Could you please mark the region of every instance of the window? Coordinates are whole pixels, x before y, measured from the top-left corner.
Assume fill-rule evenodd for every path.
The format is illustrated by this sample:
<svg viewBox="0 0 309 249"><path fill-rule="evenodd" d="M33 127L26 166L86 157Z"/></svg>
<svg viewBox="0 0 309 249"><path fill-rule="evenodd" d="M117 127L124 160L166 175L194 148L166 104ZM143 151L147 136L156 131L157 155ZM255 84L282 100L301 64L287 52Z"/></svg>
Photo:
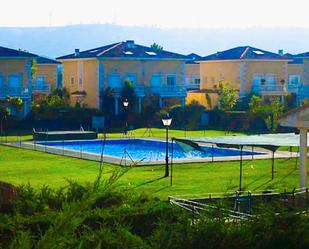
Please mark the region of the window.
<svg viewBox="0 0 309 249"><path fill-rule="evenodd" d="M161 80L162 78L160 74L154 74L153 76L152 74L151 81L151 86L154 87L160 87L161 85Z"/></svg>
<svg viewBox="0 0 309 249"><path fill-rule="evenodd" d="M264 78L263 74L254 74L253 77L253 85L259 86L260 84L261 86L262 81Z"/></svg>
<svg viewBox="0 0 309 249"><path fill-rule="evenodd" d="M71 85L74 85L74 77L71 77Z"/></svg>
<svg viewBox="0 0 309 249"><path fill-rule="evenodd" d="M220 80L224 80L224 73L220 73Z"/></svg>
<svg viewBox="0 0 309 249"><path fill-rule="evenodd" d="M215 84L215 78L213 77L211 77L211 83L214 84Z"/></svg>
<svg viewBox="0 0 309 249"><path fill-rule="evenodd" d="M295 85L295 86L299 85L300 81L300 75L289 75L289 85Z"/></svg>
<svg viewBox="0 0 309 249"><path fill-rule="evenodd" d="M11 74L13 75L9 75L8 78L8 83L9 87L14 87L12 88L20 87L21 85L22 74Z"/></svg>
<svg viewBox="0 0 309 249"><path fill-rule="evenodd" d="M82 78L79 78L79 83L78 81L79 87L80 88L84 87L83 86Z"/></svg>
<svg viewBox="0 0 309 249"><path fill-rule="evenodd" d="M150 51L146 51L146 54L153 56L158 55L154 52Z"/></svg>
<svg viewBox="0 0 309 249"><path fill-rule="evenodd" d="M110 86L112 88L117 88L121 87L121 85L120 76L115 74L116 75L109 75L108 78L108 86Z"/></svg>
<svg viewBox="0 0 309 249"><path fill-rule="evenodd" d="M4 86L4 78L0 73L0 88Z"/></svg>
<svg viewBox="0 0 309 249"><path fill-rule="evenodd" d="M195 78L194 81L195 86L196 85L200 85L200 78Z"/></svg>
<svg viewBox="0 0 309 249"><path fill-rule="evenodd" d="M208 84L208 77L206 75L205 79L205 83Z"/></svg>
<svg viewBox="0 0 309 249"><path fill-rule="evenodd" d="M267 85L275 85L276 83L276 75L274 74L266 74L265 76L265 80Z"/></svg>
<svg viewBox="0 0 309 249"><path fill-rule="evenodd" d="M44 86L45 78L45 77L41 75L37 75L36 78L36 82L35 80L36 87L43 87Z"/></svg>
<svg viewBox="0 0 309 249"><path fill-rule="evenodd" d="M175 86L176 84L176 76L174 75L167 75L166 81L168 86Z"/></svg>

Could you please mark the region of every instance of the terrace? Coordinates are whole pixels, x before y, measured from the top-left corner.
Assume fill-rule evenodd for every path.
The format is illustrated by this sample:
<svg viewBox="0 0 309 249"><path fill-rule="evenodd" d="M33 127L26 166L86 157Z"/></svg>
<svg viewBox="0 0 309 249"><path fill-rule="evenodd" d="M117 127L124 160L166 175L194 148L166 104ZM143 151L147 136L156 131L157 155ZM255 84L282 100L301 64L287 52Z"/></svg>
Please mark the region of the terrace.
<svg viewBox="0 0 309 249"><path fill-rule="evenodd" d="M30 97L31 95L29 89L23 86L18 87L14 87L2 86L4 87L0 87L0 98L4 98L8 96L15 97L22 97L20 98L26 97Z"/></svg>

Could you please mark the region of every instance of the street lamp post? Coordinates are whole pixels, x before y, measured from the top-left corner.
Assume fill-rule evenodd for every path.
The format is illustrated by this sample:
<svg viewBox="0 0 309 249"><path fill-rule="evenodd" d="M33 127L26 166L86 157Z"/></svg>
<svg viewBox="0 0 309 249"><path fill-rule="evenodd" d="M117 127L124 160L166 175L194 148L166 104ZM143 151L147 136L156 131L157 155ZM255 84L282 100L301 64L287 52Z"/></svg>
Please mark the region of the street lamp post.
<svg viewBox="0 0 309 249"><path fill-rule="evenodd" d="M168 161L169 161L168 154L168 131L170 126L172 122L172 117L171 119L168 113L165 118L164 116L162 119L162 122L166 129L166 148L165 165L165 177L168 177L169 176Z"/></svg>
<svg viewBox="0 0 309 249"><path fill-rule="evenodd" d="M126 98L123 102L123 105L126 111L125 123L125 127L124 134L127 135L128 129L128 119L127 121L128 117L128 110L129 102Z"/></svg>
<svg viewBox="0 0 309 249"><path fill-rule="evenodd" d="M1 130L1 142L2 144L3 130L4 132L3 125L3 121L6 120L7 122L7 118L6 115L4 115L1 120L1 126L0 124L1 128L0 126Z"/></svg>

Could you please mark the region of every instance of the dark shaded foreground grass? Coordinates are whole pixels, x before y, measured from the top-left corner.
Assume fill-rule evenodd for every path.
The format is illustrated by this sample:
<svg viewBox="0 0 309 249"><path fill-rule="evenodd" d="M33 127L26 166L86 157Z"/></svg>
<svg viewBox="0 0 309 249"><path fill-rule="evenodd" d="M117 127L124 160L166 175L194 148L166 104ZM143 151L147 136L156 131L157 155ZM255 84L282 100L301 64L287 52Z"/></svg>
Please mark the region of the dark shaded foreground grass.
<svg viewBox="0 0 309 249"><path fill-rule="evenodd" d="M29 185L17 188L17 198L12 202L2 207L0 214L0 248L44 249L93 248L121 249L142 248L165 249L214 248L218 249L233 248L291 248L304 249L309 247L309 220L307 215L297 214L291 210L278 210L264 204L263 212L247 220L233 220L220 209L204 211L200 216L196 216L189 212L171 205L167 202L144 194L140 194L128 188L119 190L117 183L126 170L119 168L103 181L98 177L91 183L81 185L75 182L70 182L66 188L56 190L45 186L39 189L34 189ZM219 206L224 207L224 202Z"/></svg>

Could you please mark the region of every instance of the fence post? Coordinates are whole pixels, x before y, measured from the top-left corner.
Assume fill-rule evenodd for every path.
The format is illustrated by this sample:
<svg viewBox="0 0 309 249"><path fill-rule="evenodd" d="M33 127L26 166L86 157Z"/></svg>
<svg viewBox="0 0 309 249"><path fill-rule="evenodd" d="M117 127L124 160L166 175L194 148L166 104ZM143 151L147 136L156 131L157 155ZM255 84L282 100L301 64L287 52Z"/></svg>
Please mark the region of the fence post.
<svg viewBox="0 0 309 249"><path fill-rule="evenodd" d="M308 188L306 188L306 208L307 206L306 211L308 214L309 208L308 210L309 206L309 199L308 192Z"/></svg>
<svg viewBox="0 0 309 249"><path fill-rule="evenodd" d="M80 144L80 157L82 160L82 141Z"/></svg>

